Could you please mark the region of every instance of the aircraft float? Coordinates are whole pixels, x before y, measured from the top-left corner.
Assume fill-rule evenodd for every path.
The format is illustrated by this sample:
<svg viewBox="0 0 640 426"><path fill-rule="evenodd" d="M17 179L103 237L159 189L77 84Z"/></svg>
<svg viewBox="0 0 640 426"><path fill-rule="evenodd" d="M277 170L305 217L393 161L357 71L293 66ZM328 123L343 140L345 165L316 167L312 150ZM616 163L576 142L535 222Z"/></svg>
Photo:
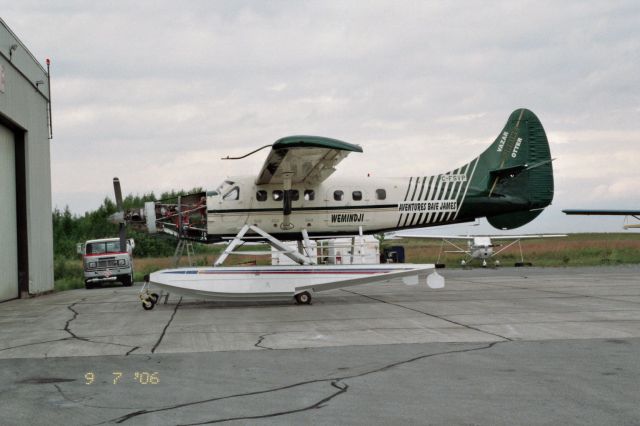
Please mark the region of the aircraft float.
<svg viewBox="0 0 640 426"><path fill-rule="evenodd" d="M349 235L375 234L410 228L428 227L473 221L484 216L497 229L513 229L532 221L552 202L554 192L552 162L547 137L540 121L532 111L519 109L512 113L494 142L480 155L466 164L444 173L396 178L329 179L338 164L349 155L363 152L361 146L330 138L315 136L288 136L245 155L224 160L239 160L267 148L271 148L257 176L234 177L226 179L215 189L180 197L176 200L148 202L143 209L123 211L119 180L114 179L118 212L111 218L120 225L123 240L126 224L145 225L149 232L168 234L183 240L205 243L230 242L212 267L169 269L151 273L141 296L144 309L152 309L158 299L157 294L148 292L151 285L171 293L192 295L212 300L259 300L292 297L299 303L309 303L314 292L402 277L410 285L434 268L434 264L318 265L305 252L311 239L323 239ZM264 241L296 262L295 266L226 267L221 264L246 241ZM443 287L444 281L439 275L431 273L430 287ZM298 250L292 250L282 241L298 241Z"/></svg>

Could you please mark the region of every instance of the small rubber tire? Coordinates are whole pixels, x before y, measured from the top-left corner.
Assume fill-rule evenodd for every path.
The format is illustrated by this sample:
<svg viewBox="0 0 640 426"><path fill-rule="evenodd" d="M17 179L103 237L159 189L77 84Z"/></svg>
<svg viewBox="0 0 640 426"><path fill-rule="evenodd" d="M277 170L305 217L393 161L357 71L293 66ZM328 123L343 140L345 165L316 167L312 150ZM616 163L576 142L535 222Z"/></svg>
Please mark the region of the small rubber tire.
<svg viewBox="0 0 640 426"><path fill-rule="evenodd" d="M298 304L311 304L311 300L312 298L310 293L305 291L305 292L300 293L295 295L295 299Z"/></svg>
<svg viewBox="0 0 640 426"><path fill-rule="evenodd" d="M142 306L144 310L151 310L155 307L155 303L154 303L150 300L144 300L146 301L142 301Z"/></svg>
<svg viewBox="0 0 640 426"><path fill-rule="evenodd" d="M154 305L157 304L159 297L160 296L156 293L151 293L149 296L151 301Z"/></svg>

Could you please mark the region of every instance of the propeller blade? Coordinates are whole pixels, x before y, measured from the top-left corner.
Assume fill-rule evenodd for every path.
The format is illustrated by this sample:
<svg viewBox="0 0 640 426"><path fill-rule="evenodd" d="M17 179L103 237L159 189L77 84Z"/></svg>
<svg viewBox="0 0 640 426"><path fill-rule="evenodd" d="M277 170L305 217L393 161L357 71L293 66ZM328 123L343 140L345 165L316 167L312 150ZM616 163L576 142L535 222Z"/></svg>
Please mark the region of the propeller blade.
<svg viewBox="0 0 640 426"><path fill-rule="evenodd" d="M124 223L120 223L119 228L120 252L125 252L127 251L127 247L126 242L127 241L126 234L126 226Z"/></svg>
<svg viewBox="0 0 640 426"><path fill-rule="evenodd" d="M113 183L115 195L116 204L117 208L119 211L123 211L123 202L121 188L119 179L116 177L113 178Z"/></svg>
<svg viewBox="0 0 640 426"><path fill-rule="evenodd" d="M118 220L119 225L119 229L120 251L125 252L127 251L126 239L126 224L124 216L124 212L123 201L120 182L118 178L114 176L113 182L116 204L118 212L110 217L111 220Z"/></svg>

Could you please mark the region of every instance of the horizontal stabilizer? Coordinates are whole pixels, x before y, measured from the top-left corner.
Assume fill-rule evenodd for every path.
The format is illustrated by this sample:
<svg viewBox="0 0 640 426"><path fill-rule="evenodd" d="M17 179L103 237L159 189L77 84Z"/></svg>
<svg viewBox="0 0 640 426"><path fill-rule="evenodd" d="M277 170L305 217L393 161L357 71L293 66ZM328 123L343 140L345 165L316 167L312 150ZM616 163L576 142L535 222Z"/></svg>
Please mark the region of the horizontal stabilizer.
<svg viewBox="0 0 640 426"><path fill-rule="evenodd" d="M564 210L562 211L568 215L608 215L631 216L640 215L640 210L594 210L572 209Z"/></svg>

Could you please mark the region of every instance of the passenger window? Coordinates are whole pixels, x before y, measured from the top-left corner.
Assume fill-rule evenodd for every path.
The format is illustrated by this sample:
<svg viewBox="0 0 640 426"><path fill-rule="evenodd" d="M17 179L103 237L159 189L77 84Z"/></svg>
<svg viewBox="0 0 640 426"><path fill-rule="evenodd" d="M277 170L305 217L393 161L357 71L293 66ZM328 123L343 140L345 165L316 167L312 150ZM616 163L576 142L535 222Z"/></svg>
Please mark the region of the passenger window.
<svg viewBox="0 0 640 426"><path fill-rule="evenodd" d="M386 190L384 189L376 189L376 198L379 200L385 200L386 198Z"/></svg>
<svg viewBox="0 0 640 426"><path fill-rule="evenodd" d="M257 190L256 197L257 201L263 202L267 200L268 197L267 192L268 191L263 190L259 190L258 192Z"/></svg>
<svg viewBox="0 0 640 426"><path fill-rule="evenodd" d="M238 200L239 198L239 189L236 185L236 187L234 187L223 196L223 200L225 201Z"/></svg>
<svg viewBox="0 0 640 426"><path fill-rule="evenodd" d="M281 201L283 198L283 191L281 190L275 190L272 192L273 200L276 201Z"/></svg>
<svg viewBox="0 0 640 426"><path fill-rule="evenodd" d="M344 192L340 190L336 190L335 192L334 190L334 200L337 201L342 201L344 196Z"/></svg>
<svg viewBox="0 0 640 426"><path fill-rule="evenodd" d="M362 192L360 191L353 191L352 194L352 199L355 201L361 201L362 199Z"/></svg>
<svg viewBox="0 0 640 426"><path fill-rule="evenodd" d="M290 195L291 201L298 201L299 199L299 191L294 189L295 190L291 190Z"/></svg>
<svg viewBox="0 0 640 426"><path fill-rule="evenodd" d="M304 193L304 200L307 201L313 201L315 198L315 194L314 190L305 190Z"/></svg>

